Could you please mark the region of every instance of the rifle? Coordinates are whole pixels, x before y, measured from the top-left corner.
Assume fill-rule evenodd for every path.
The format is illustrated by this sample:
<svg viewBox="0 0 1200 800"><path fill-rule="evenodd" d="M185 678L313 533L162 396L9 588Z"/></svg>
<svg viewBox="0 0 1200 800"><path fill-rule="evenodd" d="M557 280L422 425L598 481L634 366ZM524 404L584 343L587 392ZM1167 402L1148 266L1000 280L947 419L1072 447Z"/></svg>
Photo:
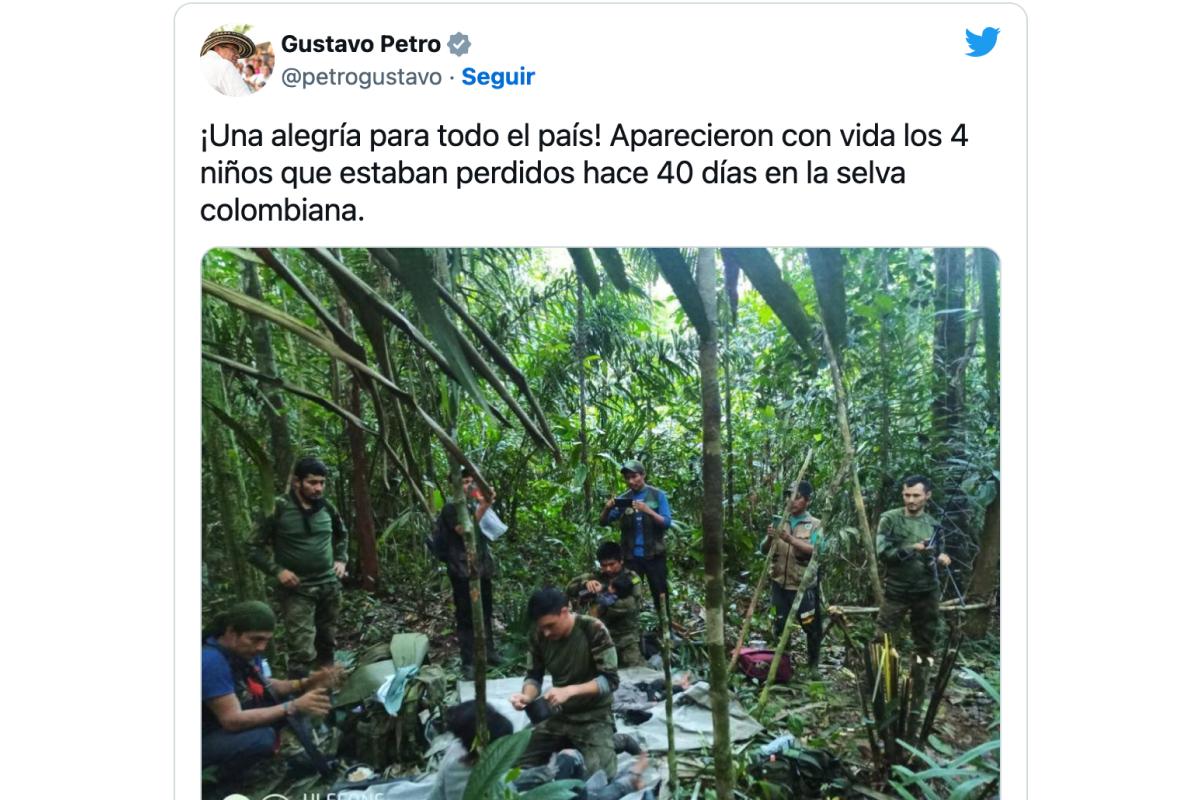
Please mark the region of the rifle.
<svg viewBox="0 0 1200 800"><path fill-rule="evenodd" d="M937 521L934 525L934 532L926 544L926 548L933 552L932 564L935 581L940 589L941 583L938 567L938 558L942 552L944 545L944 527ZM965 605L965 600L950 569L945 570L951 586L954 590L960 605Z"/></svg>
<svg viewBox="0 0 1200 800"><path fill-rule="evenodd" d="M336 771L332 763L316 746L312 739L310 730L296 717L284 714L284 722L296 737L312 764L323 778L331 779L336 775ZM260 682L264 689L264 693L273 705L280 705L280 699L272 689L269 682L252 662L245 662L251 676Z"/></svg>

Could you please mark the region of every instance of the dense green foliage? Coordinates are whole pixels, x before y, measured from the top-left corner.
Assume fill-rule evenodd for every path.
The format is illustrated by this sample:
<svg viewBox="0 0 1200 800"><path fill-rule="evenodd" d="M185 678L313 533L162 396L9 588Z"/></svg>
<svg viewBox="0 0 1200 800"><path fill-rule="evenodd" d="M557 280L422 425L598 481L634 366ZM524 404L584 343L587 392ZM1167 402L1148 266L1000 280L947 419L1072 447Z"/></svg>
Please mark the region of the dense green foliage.
<svg viewBox="0 0 1200 800"><path fill-rule="evenodd" d="M424 612L450 604L441 568L423 546L433 512L442 505L459 466L430 425L437 424L497 491L496 509L511 529L493 549L501 565L495 615L519 633L529 588L565 581L591 566L596 543L615 534L595 523L605 499L624 488L617 466L630 457L646 463L648 482L667 491L676 522L668 543L675 622L687 631L702 629L704 555L701 525L701 406L695 309L686 314L649 251L482 249L392 251L210 250L203 262L204 437L203 548L206 612L236 595L262 595L264 587L239 552L271 495L285 491L283 455L319 454L333 469L328 494L351 528L351 581ZM980 276L996 265L984 251L960 251L962 307L939 302L938 254L931 250L834 250L775 249L722 251L724 284L718 316L724 471L726 635L731 645L762 562L758 548L767 524L810 449L814 508L834 546L823 567L823 594L829 605L870 605L874 601L849 475L856 469L872 529L881 512L898 504L901 477L925 473L935 481L934 504L957 503L956 575L964 592L983 532L984 510L999 491L998 396L994 390L997 337L985 318ZM828 356L836 351L844 379L854 460L846 458ZM938 320L953 317L966 339L952 364L934 358ZM241 292L294 319L285 325L232 303L223 290ZM761 296L763 267L778 270L783 298ZM703 648L683 643L680 658L704 662ZM435 277L469 320L438 299ZM362 549L365 535L377 552L377 570ZM696 270L696 251L684 251L684 272ZM824 326L832 331L833 351L821 347ZM819 293L810 264L818 262L823 287ZM958 410L945 411L947 392L957 398ZM738 261L754 265L755 273L737 271ZM791 308L786 328L776 313Z"/></svg>
<svg viewBox="0 0 1200 800"><path fill-rule="evenodd" d="M567 459L560 466L518 426L506 426L433 372L427 360L397 331L387 330L396 379L442 420L498 489L498 511L513 528L499 552L506 573L501 592L507 606L520 602L503 589L556 581L587 566L595 544L604 533L584 511L584 480L592 487L592 512L621 487L617 463L638 456L648 465L649 481L669 492L678 525L671 554L674 574L691 575L700 563L699 396L695 334L646 254L624 251L633 291L584 294L583 365L575 358L576 277L565 251L467 250L449 253L459 299L526 375ZM809 447L815 450L810 476L818 491L814 509L838 543L825 590L832 603L868 601L844 458L836 431L833 389L824 365L807 360L757 293L740 281L736 326L723 306L723 391L730 394L725 461L732 485L725 530L730 578L750 572L762 529ZM847 250L845 347L842 356L862 485L872 517L897 503L899 477L911 472L927 472L940 490L953 468L932 456L934 279L932 252ZM428 521L376 443L369 439L372 506L381 549L384 587L434 588L437 575L421 544ZM964 371L966 471L960 484L972 499L972 538L977 536L998 460L998 432L984 385L982 337L971 332L969 342L980 341ZM284 410L296 452L319 453L337 468L331 497L351 516L346 422L314 403L287 395ZM270 332L279 372L286 380L348 405L350 374L295 337L275 328ZM220 383L228 413L269 453L266 405L261 384L205 363L205 385ZM248 365L255 362L248 317L220 302L205 298L204 348ZM440 505L448 467L442 449L411 417L407 422L426 494L434 510ZM237 509L245 526L261 492L253 458L240 438L222 434L236 471ZM219 536L214 492L206 491L206 566L213 591L232 583L228 539ZM341 258L395 305L417 319L411 300L364 251L345 250ZM785 277L812 319L820 319L816 290L800 249L774 251ZM341 301L337 288L309 257L297 251L276 252L336 316ZM266 302L317 328L316 314L271 272L259 267ZM205 257L204 277L236 289L243 284L246 253L214 250ZM580 462L579 370L586 379L589 459ZM362 400L362 418L376 429L376 408ZM968 306L977 306L978 281L968 279ZM353 319L348 326L370 354L373 349ZM206 413L204 425L222 424Z"/></svg>

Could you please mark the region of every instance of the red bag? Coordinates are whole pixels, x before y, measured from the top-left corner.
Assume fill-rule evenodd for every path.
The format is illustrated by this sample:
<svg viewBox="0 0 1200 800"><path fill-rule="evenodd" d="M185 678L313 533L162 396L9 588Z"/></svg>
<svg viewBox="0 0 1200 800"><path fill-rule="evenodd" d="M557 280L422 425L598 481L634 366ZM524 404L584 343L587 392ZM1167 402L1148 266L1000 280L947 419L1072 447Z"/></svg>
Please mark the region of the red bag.
<svg viewBox="0 0 1200 800"><path fill-rule="evenodd" d="M764 682L767 678L771 663L774 657L774 651L769 649L761 649L743 648L738 651L737 666L740 672L753 680ZM781 657L775 676L775 683L788 683L792 675L792 669L789 654L784 652Z"/></svg>

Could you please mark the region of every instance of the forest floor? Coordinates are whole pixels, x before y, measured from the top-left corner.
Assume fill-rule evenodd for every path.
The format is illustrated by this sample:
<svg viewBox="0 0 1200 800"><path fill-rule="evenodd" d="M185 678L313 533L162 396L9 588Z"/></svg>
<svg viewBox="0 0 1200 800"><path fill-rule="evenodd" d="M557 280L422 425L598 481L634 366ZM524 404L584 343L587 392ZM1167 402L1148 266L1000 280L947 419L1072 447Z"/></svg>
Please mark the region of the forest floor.
<svg viewBox="0 0 1200 800"><path fill-rule="evenodd" d="M772 790L750 777L758 746L789 732L800 747L829 752L839 759L849 782L873 794L841 790L824 796L849 798L902 796L875 777L854 675L847 665L843 633L835 629L826 634L817 675L804 670L804 636L794 633L791 660L797 667L790 682L772 687L763 717L764 731L750 741L734 743L735 768L741 797L778 797L779 787ZM350 589L343 596L339 643L343 652L358 655L371 645L389 641L396 632L422 632L429 637L429 660L456 675L460 666L449 592L423 594L419 592L376 596ZM925 754L941 765L998 736L999 707L990 695L963 668L971 669L999 688L998 614L987 637L964 644ZM673 645L675 672L690 671L703 677L707 670L702 612L697 603L679 602L673 612L681 640ZM694 798L695 774L711 787L712 763L706 752L681 754L679 799ZM515 630L501 633L498 642L505 664L488 671L491 677L521 675L525 669L523 636ZM732 695L750 712L756 707L761 687L736 673L731 680ZM871 619L861 617L851 628L856 643L871 636ZM290 785L288 792L314 791L321 782L315 776ZM254 789L240 788L254 798L280 789L277 782ZM954 785L934 786L929 798L949 796ZM977 792L961 796L984 800ZM405 771L424 771L418 763ZM508 616L497 605L497 617ZM914 771L929 765L912 764ZM647 613L644 625L653 618Z"/></svg>
<svg viewBox="0 0 1200 800"><path fill-rule="evenodd" d="M818 675L812 676L801 666L805 663L803 634L793 634L792 663L798 666L790 682L771 689L764 719L766 731L749 743L741 743L735 750L745 752L780 735L791 732L798 744L815 749L827 749L838 757L856 782L868 783L871 773L871 756L854 675L846 663L846 649L841 632L835 628L826 633ZM344 649L358 652L399 632L423 632L429 637L431 661L453 672L460 668L450 596L373 596L352 590L345 595L340 643ZM941 763L997 736L999 711L996 702L961 668L968 667L999 688L998 615L994 616L992 632L982 640L964 642L926 752ZM703 621L696 606L680 602L675 620L687 643L677 647L677 668L704 673ZM518 633L501 634L499 644L506 663L489 671L490 676L519 675L524 671L524 649ZM733 693L748 711L755 707L761 687L736 674L732 680ZM870 638L872 623L868 617L851 626L856 643ZM850 662L857 667L857 655Z"/></svg>

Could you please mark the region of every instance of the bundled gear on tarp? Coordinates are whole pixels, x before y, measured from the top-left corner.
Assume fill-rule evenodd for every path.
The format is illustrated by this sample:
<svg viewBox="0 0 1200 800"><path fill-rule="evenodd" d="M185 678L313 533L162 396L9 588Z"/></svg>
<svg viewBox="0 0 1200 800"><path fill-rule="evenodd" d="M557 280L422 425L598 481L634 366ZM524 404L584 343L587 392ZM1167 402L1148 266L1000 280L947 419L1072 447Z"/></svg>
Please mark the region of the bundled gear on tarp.
<svg viewBox="0 0 1200 800"><path fill-rule="evenodd" d="M381 773L395 763L421 761L430 741L430 722L440 714L444 704L447 684L446 674L441 667L425 664L428 652L428 637L423 634L396 634L389 643L369 648L360 658L360 663L334 698L334 708L351 710L352 716L353 753L355 760Z"/></svg>

